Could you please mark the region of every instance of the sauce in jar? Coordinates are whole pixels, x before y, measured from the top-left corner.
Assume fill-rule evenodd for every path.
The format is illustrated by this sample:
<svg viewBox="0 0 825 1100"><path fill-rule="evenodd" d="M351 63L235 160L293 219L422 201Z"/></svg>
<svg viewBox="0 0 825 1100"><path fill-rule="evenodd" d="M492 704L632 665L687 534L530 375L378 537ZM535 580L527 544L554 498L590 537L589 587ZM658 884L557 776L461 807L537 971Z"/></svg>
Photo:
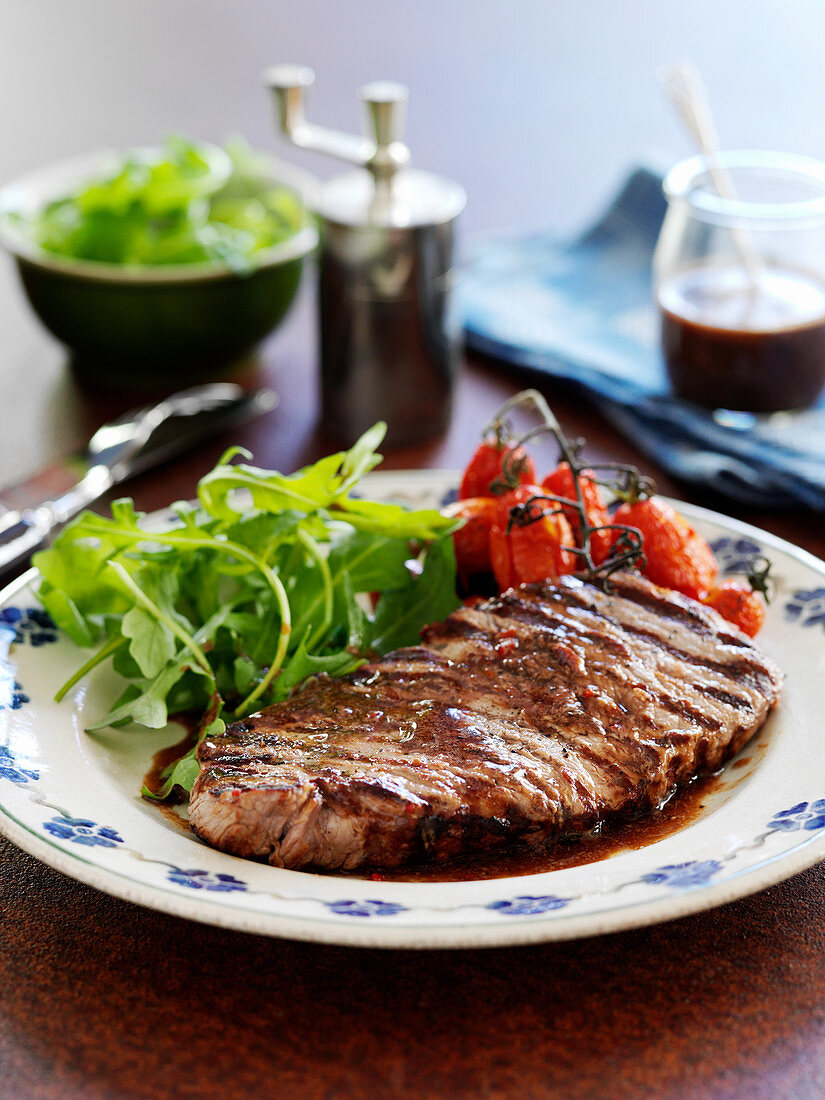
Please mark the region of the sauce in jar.
<svg viewBox="0 0 825 1100"><path fill-rule="evenodd" d="M807 407L815 403L825 385L825 288L820 282L800 272L765 266L754 279L743 267L708 264L677 272L664 280L657 291L662 318L662 346L670 379L677 395L702 406L763 413Z"/></svg>

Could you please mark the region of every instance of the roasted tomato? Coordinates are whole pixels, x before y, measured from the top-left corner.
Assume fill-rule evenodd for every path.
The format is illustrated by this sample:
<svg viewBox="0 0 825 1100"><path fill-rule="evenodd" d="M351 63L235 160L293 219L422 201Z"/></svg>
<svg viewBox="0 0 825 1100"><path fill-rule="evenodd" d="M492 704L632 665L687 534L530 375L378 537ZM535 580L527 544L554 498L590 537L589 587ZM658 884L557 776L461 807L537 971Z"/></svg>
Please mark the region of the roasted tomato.
<svg viewBox="0 0 825 1100"><path fill-rule="evenodd" d="M457 501L445 507L442 511L447 516L465 518L465 525L454 532L453 537L458 573L463 577L490 571L490 530L498 508L499 499L492 497L474 497Z"/></svg>
<svg viewBox="0 0 825 1100"><path fill-rule="evenodd" d="M542 488L535 485L523 485L499 498L495 518L490 531L490 560L497 583L502 591L515 585L552 579L576 570L576 556L568 549L574 545L572 530L562 511L552 512L552 502L536 501L530 512L539 517L534 522L525 522L529 518L510 511L525 503L532 497L542 495Z"/></svg>
<svg viewBox="0 0 825 1100"><path fill-rule="evenodd" d="M712 607L727 620L751 637L756 636L765 621L765 607L763 599L748 583L729 579L721 582L710 590L704 601L708 606Z"/></svg>
<svg viewBox="0 0 825 1100"><path fill-rule="evenodd" d="M611 519L598 484L586 475L593 473L585 470L579 477L579 484L588 524L592 527L599 528L605 527L611 523ZM544 479L542 486L554 495L576 500L576 491L573 475L567 462L562 462ZM608 557L614 540L615 532L608 530L595 530L590 537L590 550L594 564L601 564ZM573 532L577 545L581 548L581 540L579 514L575 508L566 506L564 512Z"/></svg>
<svg viewBox="0 0 825 1100"><path fill-rule="evenodd" d="M656 584L674 589L698 600L703 600L713 586L718 572L718 565L710 545L673 507L659 497L655 496L631 503L623 503L613 516L613 523L633 527L639 530L643 539L643 549L646 561L642 572Z"/></svg>
<svg viewBox="0 0 825 1100"><path fill-rule="evenodd" d="M523 484L533 484L536 479L535 467L532 460L522 447L516 447L492 435L478 446L464 472L459 491L459 499L496 496L492 486L500 486L500 493Z"/></svg>

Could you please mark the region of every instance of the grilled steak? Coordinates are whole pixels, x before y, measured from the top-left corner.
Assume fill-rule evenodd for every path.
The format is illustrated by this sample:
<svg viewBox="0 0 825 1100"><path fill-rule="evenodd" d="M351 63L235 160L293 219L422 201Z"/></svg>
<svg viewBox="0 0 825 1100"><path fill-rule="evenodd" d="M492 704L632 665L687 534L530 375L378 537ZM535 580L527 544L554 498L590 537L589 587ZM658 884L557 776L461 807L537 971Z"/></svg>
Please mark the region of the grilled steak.
<svg viewBox="0 0 825 1100"><path fill-rule="evenodd" d="M718 767L754 734L778 699L782 673L749 639L708 608L627 572L613 578L610 592L568 576L556 584L523 586L472 607L465 606L422 632L422 646L400 649L337 681L321 675L288 700L230 726L224 736L200 744L201 770L190 797L190 821L195 832L216 847L240 856L262 858L277 866L351 869L363 864L388 867L498 848L516 839L536 844L550 835L588 830L608 815L660 805L678 785Z"/></svg>

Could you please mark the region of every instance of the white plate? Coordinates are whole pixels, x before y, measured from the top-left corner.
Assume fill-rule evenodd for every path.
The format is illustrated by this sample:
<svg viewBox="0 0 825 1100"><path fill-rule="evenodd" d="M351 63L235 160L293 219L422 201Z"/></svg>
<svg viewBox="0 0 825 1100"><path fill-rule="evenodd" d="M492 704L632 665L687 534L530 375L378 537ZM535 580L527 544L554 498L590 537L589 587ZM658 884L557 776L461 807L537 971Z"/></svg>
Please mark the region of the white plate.
<svg viewBox="0 0 825 1100"><path fill-rule="evenodd" d="M56 705L52 693L79 664L79 650L48 627L33 595L34 573L20 579L0 597L0 635L10 653L0 665L0 828L15 843L49 865L102 890L149 907L212 924L283 937L356 945L427 948L514 944L591 935L671 919L746 895L786 878L825 857L825 755L822 750L825 670L825 563L772 536L702 509L679 505L716 547L723 569L757 548L773 559L778 588L760 642L788 673L784 698L755 743L726 768L699 817L678 832L638 850L623 851L593 864L527 876L471 882L406 883L363 880L276 869L213 851L137 794L153 751L180 738L182 730L111 732L93 738L83 732L118 690L111 673L101 672ZM439 502L456 482L456 474L441 471L372 474L370 492L419 506Z"/></svg>

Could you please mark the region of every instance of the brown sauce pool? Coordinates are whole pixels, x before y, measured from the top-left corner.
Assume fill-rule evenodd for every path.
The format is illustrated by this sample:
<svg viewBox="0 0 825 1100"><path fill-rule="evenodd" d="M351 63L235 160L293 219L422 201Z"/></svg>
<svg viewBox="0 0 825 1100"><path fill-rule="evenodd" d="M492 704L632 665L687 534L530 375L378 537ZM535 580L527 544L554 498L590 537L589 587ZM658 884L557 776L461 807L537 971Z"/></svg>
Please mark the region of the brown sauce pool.
<svg viewBox="0 0 825 1100"><path fill-rule="evenodd" d="M705 807L705 801L721 784L721 772L695 780L676 794L660 809L602 824L588 833L555 838L539 848L514 845L504 851L460 857L441 864L364 874L364 870L353 872L346 877L369 878L375 881L406 881L417 882L470 881L533 875L601 861L622 851L638 849L657 842L681 830L700 816Z"/></svg>
<svg viewBox="0 0 825 1100"><path fill-rule="evenodd" d="M661 808L604 822L590 832L551 839L544 846L529 848L516 844L506 850L457 858L443 864L366 873L363 869L349 873L345 877L370 878L375 881L443 882L482 880L538 874L598 862L624 851L637 850L665 839L698 820L711 796L738 786L765 755L769 742L763 726L733 761L715 773L697 778L675 793ZM730 775L731 770L739 772L735 777Z"/></svg>

